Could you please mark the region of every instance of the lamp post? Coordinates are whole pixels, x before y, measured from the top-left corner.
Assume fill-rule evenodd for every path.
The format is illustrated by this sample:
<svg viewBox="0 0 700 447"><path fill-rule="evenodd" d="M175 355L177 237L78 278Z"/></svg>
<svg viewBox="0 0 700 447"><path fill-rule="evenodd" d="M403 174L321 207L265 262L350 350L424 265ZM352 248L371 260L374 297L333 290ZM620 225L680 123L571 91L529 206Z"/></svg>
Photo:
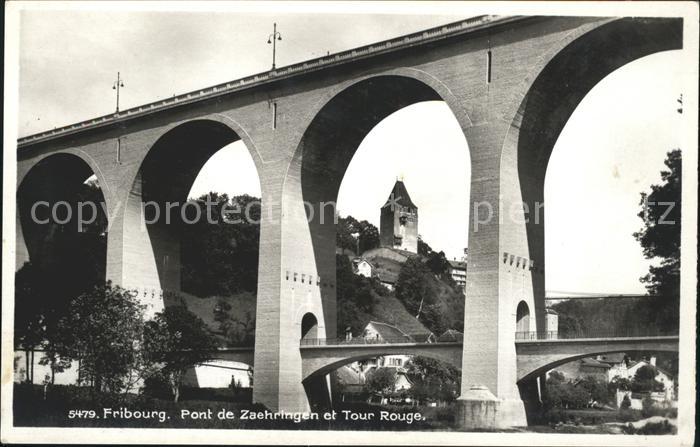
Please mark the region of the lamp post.
<svg viewBox="0 0 700 447"><path fill-rule="evenodd" d="M120 77L120 73L118 71L117 79L114 83L113 86L113 90L116 90L116 113L120 112L119 111L119 98L120 88L124 87L123 81Z"/></svg>
<svg viewBox="0 0 700 447"><path fill-rule="evenodd" d="M273 26L273 33L268 36L268 40L267 43L273 45L272 68L270 69L274 70L276 65L275 66L276 52L276 41L278 40L282 41L281 35L276 29L276 23L274 23Z"/></svg>

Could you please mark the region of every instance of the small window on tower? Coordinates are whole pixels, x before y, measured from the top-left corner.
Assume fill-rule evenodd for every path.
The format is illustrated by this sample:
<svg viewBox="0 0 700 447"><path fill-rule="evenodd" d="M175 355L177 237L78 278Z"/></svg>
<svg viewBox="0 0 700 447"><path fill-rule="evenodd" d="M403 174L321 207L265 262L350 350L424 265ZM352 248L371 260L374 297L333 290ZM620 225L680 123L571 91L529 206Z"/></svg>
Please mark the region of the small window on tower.
<svg viewBox="0 0 700 447"><path fill-rule="evenodd" d="M401 225L406 225L407 221L407 216L400 216L399 221Z"/></svg>

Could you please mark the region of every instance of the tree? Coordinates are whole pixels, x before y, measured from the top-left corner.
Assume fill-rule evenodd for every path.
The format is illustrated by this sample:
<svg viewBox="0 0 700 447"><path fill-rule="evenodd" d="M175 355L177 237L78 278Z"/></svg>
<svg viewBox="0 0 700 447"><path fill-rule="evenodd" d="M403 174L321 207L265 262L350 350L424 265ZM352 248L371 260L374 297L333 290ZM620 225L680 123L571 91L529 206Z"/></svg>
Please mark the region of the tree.
<svg viewBox="0 0 700 447"><path fill-rule="evenodd" d="M566 380L564 376L560 374L556 375L552 372L546 382L546 392L544 396L544 404L546 408L585 408L591 400L591 395L588 391L585 386L581 386L581 383L575 383Z"/></svg>
<svg viewBox="0 0 700 447"><path fill-rule="evenodd" d="M650 265L648 274L640 279L645 284L649 294L655 297L651 300L652 310L649 314L651 319L662 330L678 329L679 320L680 274L680 255L682 163L680 148L667 153L665 164L668 170L661 171L662 184L651 185L651 193L642 192L640 201L641 211L637 214L643 221L643 228L633 235L642 246L644 255L648 259L659 259L659 265Z"/></svg>
<svg viewBox="0 0 700 447"><path fill-rule="evenodd" d="M612 396L605 381L594 377L595 376L586 376L579 382L578 386L582 387L587 392L590 397L590 400L600 403L610 403L612 400Z"/></svg>
<svg viewBox="0 0 700 447"><path fill-rule="evenodd" d="M360 253L376 248L380 246L380 236L379 231L376 226L365 220L364 220L359 223L359 228L360 232L359 237Z"/></svg>
<svg viewBox="0 0 700 447"><path fill-rule="evenodd" d="M621 402L620 407L622 409L627 409L631 407L631 401L628 394L626 394Z"/></svg>
<svg viewBox="0 0 700 447"><path fill-rule="evenodd" d="M430 299L428 291L426 276L430 274L429 269L417 258L409 258L403 265L400 271L396 284L396 296L404 305L408 311L420 318L422 308L426 298Z"/></svg>
<svg viewBox="0 0 700 447"><path fill-rule="evenodd" d="M347 256L336 255L336 293L338 305L338 311L337 330L339 334L345 333L345 329L350 327L352 332L356 334L360 333L367 321L367 315L372 313L377 296L375 280L353 273L352 265Z"/></svg>
<svg viewBox="0 0 700 447"><path fill-rule="evenodd" d="M641 392L662 391L664 388L664 384L656 380L656 376L658 375L658 371L653 365L643 365L635 373L631 386L632 392Z"/></svg>
<svg viewBox="0 0 700 447"><path fill-rule="evenodd" d="M658 372L654 366L650 365L644 365L639 368L635 373L634 380L638 382L643 381L647 381L655 379L658 374Z"/></svg>
<svg viewBox="0 0 700 447"><path fill-rule="evenodd" d="M36 267L30 263L26 263L15 273L15 300L14 333L15 342L25 350L26 378L28 382L33 383L33 371L32 352L43 342L45 331L45 317L42 303L44 302L43 296L45 282L41 278Z"/></svg>
<svg viewBox="0 0 700 447"><path fill-rule="evenodd" d="M379 247L380 243L378 228L366 220L359 221L352 216L338 217L336 236L336 247L350 250L358 255L368 250Z"/></svg>
<svg viewBox="0 0 700 447"><path fill-rule="evenodd" d="M418 257L407 259L400 270L395 289L396 296L411 314L415 315L426 327L434 333L440 334L450 327L450 315L444 311L438 300L440 293L440 284L431 271ZM464 300L461 292L456 293L453 289L449 289L458 296L460 303L454 304L462 304Z"/></svg>
<svg viewBox="0 0 700 447"><path fill-rule="evenodd" d="M406 365L406 372L407 376L413 385L411 389L411 393L416 399L437 398L447 401L454 400L460 387L461 375L457 369L448 364L430 358L419 356L413 356Z"/></svg>
<svg viewBox="0 0 700 447"><path fill-rule="evenodd" d="M199 296L230 295L245 291L256 293L258 272L260 217L260 199L246 195L230 198L225 194L210 192L193 201L202 217L195 220L193 216L188 216L194 223L180 226L182 258L182 285L184 291ZM194 215L198 212L191 206L187 209ZM207 207L207 202L214 205Z"/></svg>
<svg viewBox="0 0 700 447"><path fill-rule="evenodd" d="M149 364L156 364L161 373L167 377L176 403L179 399L182 378L187 369L212 358L217 347L216 339L209 333L205 323L183 306L166 307L162 312L156 313L153 319L146 323L144 333L144 354Z"/></svg>
<svg viewBox="0 0 700 447"><path fill-rule="evenodd" d="M118 286L113 286L108 282L80 296L71 303L68 315L61 320L62 334L67 338L64 343L65 351L57 353L63 358L79 359L81 363L81 371L93 378L95 388L112 392L128 391L138 380L138 372L143 366L140 345L142 338L145 306L141 305L132 293Z"/></svg>
<svg viewBox="0 0 700 447"><path fill-rule="evenodd" d="M394 391L396 380L396 371L392 368L379 367L369 373L366 382L367 391L383 395L390 394Z"/></svg>

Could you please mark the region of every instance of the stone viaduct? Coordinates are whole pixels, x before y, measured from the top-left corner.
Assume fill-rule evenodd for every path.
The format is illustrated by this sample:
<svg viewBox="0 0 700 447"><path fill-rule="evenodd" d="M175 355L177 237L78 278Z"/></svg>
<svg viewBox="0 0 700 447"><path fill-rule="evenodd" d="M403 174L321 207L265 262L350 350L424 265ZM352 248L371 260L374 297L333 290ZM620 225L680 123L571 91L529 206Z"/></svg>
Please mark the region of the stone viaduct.
<svg viewBox="0 0 700 447"><path fill-rule="evenodd" d="M254 364L254 400L274 409L296 411L310 408L306 390L324 388L325 378L306 373L301 363L308 349L299 349L300 334L313 330L318 338L336 337L335 244L334 209L320 204L334 202L345 171L359 143L378 122L398 109L422 101L443 100L454 114L469 145L472 171L469 238L464 344L462 348L462 398L471 402L486 398L494 407L501 425L523 425L525 417L519 390L515 336L517 307L533 314L525 330L540 331L544 324L544 223L525 220L528 211L542 203L546 165L558 135L583 97L605 76L627 63L650 54L682 47L683 22L673 18L533 17L481 16L289 66L20 139L18 145L17 268L41 253L42 228L29 219L30 205L38 200L58 201L94 173L104 194L109 217L106 276L116 284L144 291L144 299L157 309L162 291L180 289L180 254L177 233L161 221L142 225L143 202L186 202L188 189L206 160L220 148L239 139L244 142L256 165L261 185L264 212L261 226ZM470 396L471 384L480 384L483 390Z"/></svg>

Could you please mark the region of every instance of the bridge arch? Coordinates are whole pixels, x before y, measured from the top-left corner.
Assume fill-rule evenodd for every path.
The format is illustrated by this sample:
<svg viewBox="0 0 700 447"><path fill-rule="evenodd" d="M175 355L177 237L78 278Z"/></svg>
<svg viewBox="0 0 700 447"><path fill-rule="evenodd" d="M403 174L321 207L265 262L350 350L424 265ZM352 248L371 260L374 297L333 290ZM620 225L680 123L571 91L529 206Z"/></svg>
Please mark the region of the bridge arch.
<svg viewBox="0 0 700 447"><path fill-rule="evenodd" d="M302 380L307 381L324 376L342 366L355 362L388 355L410 355L430 358L450 365L461 371L462 367L462 343L436 343L434 344L406 345L344 345L323 347L315 346L302 347Z"/></svg>
<svg viewBox="0 0 700 447"><path fill-rule="evenodd" d="M18 174L16 226L17 235L16 270L21 269L25 262L30 262L41 278L34 278L39 283L50 283L55 297L70 300L104 280L106 267L106 245L108 224L107 199L102 189L105 182L94 160L80 151L61 151L42 157L27 170ZM88 182L94 177L96 182Z"/></svg>
<svg viewBox="0 0 700 447"><path fill-rule="evenodd" d="M534 342L522 342L516 343L517 357L517 380L519 384L539 376L556 367L583 358L622 352L678 352L679 348L678 336L659 336L655 337L583 339L577 340L557 340Z"/></svg>
<svg viewBox="0 0 700 447"><path fill-rule="evenodd" d="M303 258L310 260L304 268L333 283L335 276L335 212L339 189L349 164L360 144L372 129L385 118L402 108L425 101L445 101L462 130L471 124L467 113L449 89L436 78L428 73L417 69L401 68L386 73L374 74L344 84L319 101L318 107L301 137L284 180L283 203L292 205L294 209L285 210L284 214L292 223L284 227L294 230L296 244L305 244ZM336 295L334 287L321 287L322 316L328 336L333 337L336 332Z"/></svg>
<svg viewBox="0 0 700 447"><path fill-rule="evenodd" d="M181 278L180 227L197 216L187 214L187 221L181 217L187 205L189 191L205 163L218 151L232 143L242 140L254 163L258 180L261 158L246 131L232 119L224 115L214 114L174 124L168 127L147 150L134 177L126 202L122 224L125 237L124 245L126 258L138 258L141 268L137 271L132 270L122 274L126 287L148 290L181 292ZM122 261L125 269L129 269L127 261Z"/></svg>
<svg viewBox="0 0 700 447"><path fill-rule="evenodd" d="M549 53L543 54L541 64L522 84L522 99L515 110L501 150L500 163L502 195L512 202L522 201L530 212L523 215L524 223L520 228L507 230L511 233L522 232L523 246L513 248L529 255L536 265L533 271L531 289L537 328L544 328L544 303L545 277L544 182L551 153L565 125L585 96L604 78L619 68L635 60L654 53L682 48L682 18L623 18L579 28L554 45ZM511 181L516 176L519 182Z"/></svg>

